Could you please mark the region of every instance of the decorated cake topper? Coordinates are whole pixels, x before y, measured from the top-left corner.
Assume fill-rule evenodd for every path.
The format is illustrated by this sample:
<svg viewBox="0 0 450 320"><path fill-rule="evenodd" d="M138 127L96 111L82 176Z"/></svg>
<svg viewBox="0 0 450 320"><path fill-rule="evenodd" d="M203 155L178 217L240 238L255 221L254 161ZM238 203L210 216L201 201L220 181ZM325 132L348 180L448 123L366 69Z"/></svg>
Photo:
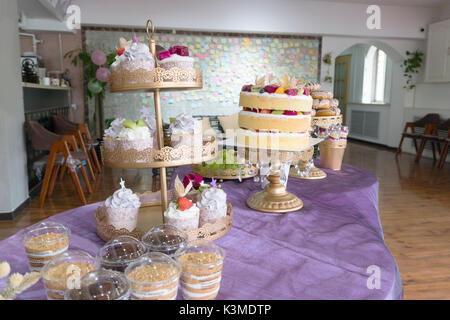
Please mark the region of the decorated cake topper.
<svg viewBox="0 0 450 320"><path fill-rule="evenodd" d="M188 185L185 187L177 175L177 176L174 183L175 192L178 197L183 197L191 190L192 186L192 181L189 181Z"/></svg>
<svg viewBox="0 0 450 320"><path fill-rule="evenodd" d="M120 46L120 48L124 48L132 44L132 40L128 40L128 42L125 38L121 37L119 40Z"/></svg>
<svg viewBox="0 0 450 320"><path fill-rule="evenodd" d="M116 111L117 113L117 117L120 118L121 116L120 110L119 107Z"/></svg>
<svg viewBox="0 0 450 320"><path fill-rule="evenodd" d="M136 43L139 43L139 39L136 34L135 32L133 37Z"/></svg>
<svg viewBox="0 0 450 320"><path fill-rule="evenodd" d="M215 188L219 187L217 185L217 180L214 178L212 178L212 180L210 184L211 187Z"/></svg>
<svg viewBox="0 0 450 320"><path fill-rule="evenodd" d="M125 189L125 182L121 177L120 184L121 188L124 189Z"/></svg>

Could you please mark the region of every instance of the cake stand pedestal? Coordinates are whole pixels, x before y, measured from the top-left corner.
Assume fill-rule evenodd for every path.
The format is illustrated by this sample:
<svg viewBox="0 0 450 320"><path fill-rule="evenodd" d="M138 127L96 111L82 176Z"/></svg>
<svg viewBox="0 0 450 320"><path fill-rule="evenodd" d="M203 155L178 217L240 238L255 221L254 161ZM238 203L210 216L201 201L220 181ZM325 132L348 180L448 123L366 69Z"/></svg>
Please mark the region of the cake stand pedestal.
<svg viewBox="0 0 450 320"><path fill-rule="evenodd" d="M238 153L238 158L245 159L245 161L250 163L270 160L271 166L270 173L267 178L269 182L265 187L263 191L258 192L248 198L246 202L249 207L258 211L270 213L287 213L300 210L303 206L303 202L295 195L287 191L285 186L280 181L280 171L282 163L287 162L296 163L303 159L311 152L311 148L323 140L316 138L311 138L309 145L297 150L278 150L257 148L240 145L237 145Z"/></svg>

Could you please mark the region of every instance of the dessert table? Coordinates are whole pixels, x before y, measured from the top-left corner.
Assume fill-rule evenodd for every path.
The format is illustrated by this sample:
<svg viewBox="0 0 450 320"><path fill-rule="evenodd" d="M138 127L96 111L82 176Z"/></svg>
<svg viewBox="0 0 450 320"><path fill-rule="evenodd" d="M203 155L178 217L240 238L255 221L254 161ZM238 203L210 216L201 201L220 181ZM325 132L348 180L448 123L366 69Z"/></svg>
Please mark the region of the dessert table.
<svg viewBox="0 0 450 320"><path fill-rule="evenodd" d="M261 213L246 207L246 198L260 189L260 184L248 179L243 182L227 181L222 186L234 208L233 225L229 233L214 242L226 250L221 286L217 299L401 299L403 295L401 280L397 265L385 244L378 213L378 183L375 177L366 171L344 164L341 171L325 170L328 176L325 180L304 180L289 178L287 189L301 198L305 205L300 211L284 214ZM96 203L64 212L47 219L62 223L71 229L70 249L83 249L94 256L104 243L96 234L94 212L100 203ZM9 260L13 272L28 272L27 260L21 239L25 229L0 243L0 261ZM46 299L45 291L42 280L21 295L17 299ZM367 283L373 272L370 266L379 267L380 287L370 289ZM173 177L178 174L181 178L191 170L189 165L177 169Z"/></svg>

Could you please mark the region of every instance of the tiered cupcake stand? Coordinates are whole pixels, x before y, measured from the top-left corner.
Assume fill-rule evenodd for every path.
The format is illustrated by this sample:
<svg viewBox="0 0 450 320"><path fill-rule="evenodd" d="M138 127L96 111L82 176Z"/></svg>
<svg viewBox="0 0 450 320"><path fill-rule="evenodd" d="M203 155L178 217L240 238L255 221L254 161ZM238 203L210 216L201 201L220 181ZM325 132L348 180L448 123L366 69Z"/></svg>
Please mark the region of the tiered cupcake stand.
<svg viewBox="0 0 450 320"><path fill-rule="evenodd" d="M146 27L147 34L149 38L149 47L155 61L155 67L149 77L149 73L142 70L142 74L135 72L123 72L111 75L110 92L135 92L140 91L153 92L154 98L155 117L157 130L158 149L147 149L143 151L133 152L102 149L104 164L109 167L130 169L139 168L160 168L160 199L153 199L151 194L149 201L145 202L142 209L152 207L153 215L156 207L160 207L163 221L163 213L167 209L169 200L166 176L166 167L172 167L205 162L216 158L218 151L218 142L214 139L204 139L202 147L193 147L183 146L176 148L164 146L164 140L162 116L160 100L160 92L167 90L186 90L199 89L203 88L202 74L200 70L183 70L176 67L166 70L157 66L156 61L156 44L154 38L154 26L152 21L148 19ZM105 224L105 217L101 215L101 211L96 213L98 234L105 240L121 234L130 234L140 237L143 231L153 224L161 223L161 219L153 218L143 223L138 219L138 226L134 233L127 232L127 230L114 230L109 226ZM232 217L232 208L229 209ZM159 198L154 194L153 198Z"/></svg>
<svg viewBox="0 0 450 320"><path fill-rule="evenodd" d="M314 150L313 148L309 158L305 158L299 161L297 168L293 167L291 168L289 176L292 177L301 179L312 180L323 179L327 177L327 175L324 171L319 168L315 167L314 163L311 161L313 158ZM342 125L342 115L337 116L319 117L312 117L311 122L311 130L316 126L319 128L328 128L333 125ZM308 171L308 165L309 167L309 175L299 175L298 170L303 172Z"/></svg>

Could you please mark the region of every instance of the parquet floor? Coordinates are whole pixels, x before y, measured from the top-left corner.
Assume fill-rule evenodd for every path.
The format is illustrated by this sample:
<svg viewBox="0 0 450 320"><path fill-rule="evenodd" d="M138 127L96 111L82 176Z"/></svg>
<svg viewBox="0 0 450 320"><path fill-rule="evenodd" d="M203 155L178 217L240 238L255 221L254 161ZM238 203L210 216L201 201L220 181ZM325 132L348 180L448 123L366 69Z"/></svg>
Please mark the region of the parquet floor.
<svg viewBox="0 0 450 320"><path fill-rule="evenodd" d="M358 142L350 142L346 152L344 162L367 170L377 176L380 184L379 197L379 205L381 220L387 245L398 264L403 282L405 299L450 299L450 164L446 164L443 169L434 168L432 159L422 159L419 165L414 162L414 156L404 153L396 160L394 152L385 148ZM29 208L14 221L0 221L0 241L25 227L57 213L80 206L80 202L68 177L62 182L58 181L52 198L46 199L45 209L38 208L38 199L34 199ZM127 186L138 192L142 192L152 187L156 188L151 170L106 169L93 185L94 193L86 198L89 203L105 200L119 186L118 182L122 176L127 182Z"/></svg>

